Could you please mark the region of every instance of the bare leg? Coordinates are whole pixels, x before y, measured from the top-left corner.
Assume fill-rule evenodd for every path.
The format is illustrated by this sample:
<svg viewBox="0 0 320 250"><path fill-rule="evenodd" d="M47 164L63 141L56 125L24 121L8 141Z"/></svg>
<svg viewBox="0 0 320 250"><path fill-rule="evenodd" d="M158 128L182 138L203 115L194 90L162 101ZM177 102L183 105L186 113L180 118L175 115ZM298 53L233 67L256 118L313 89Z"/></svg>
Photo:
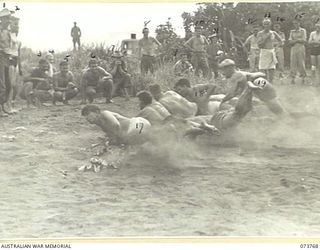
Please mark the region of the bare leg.
<svg viewBox="0 0 320 250"><path fill-rule="evenodd" d="M234 110L231 110L221 111L212 117L210 124L212 124L219 129L226 129L238 125L243 118L252 110L252 96L253 96L251 88L247 87L240 96Z"/></svg>

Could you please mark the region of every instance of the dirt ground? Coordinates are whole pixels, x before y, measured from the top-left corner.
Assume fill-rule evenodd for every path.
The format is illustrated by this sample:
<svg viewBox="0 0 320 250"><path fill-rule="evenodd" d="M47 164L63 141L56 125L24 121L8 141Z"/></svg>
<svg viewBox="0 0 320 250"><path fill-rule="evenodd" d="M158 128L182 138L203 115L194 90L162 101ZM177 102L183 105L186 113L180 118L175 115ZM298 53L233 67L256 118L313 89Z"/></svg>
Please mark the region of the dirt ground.
<svg viewBox="0 0 320 250"><path fill-rule="evenodd" d="M262 116L276 118L260 104L227 139L211 138L200 138L195 142L180 141L173 143L165 143L159 148L137 146L125 149L113 147L100 158L113 163L119 168L106 168L97 173L91 171L85 172L78 171L79 166L86 165L99 148L91 146L100 142L104 134L95 126L89 124L80 114L81 106L75 101L69 106L51 106L40 109L22 110L16 115L0 120L0 180L1 196L0 238L135 236L314 236L320 234L319 220L320 192L320 121L319 117L300 118L293 121L279 122ZM292 111L305 111L319 115L320 90L313 87L277 86L283 105ZM98 104L104 108L132 117L137 112L137 100L126 102L118 97L113 105Z"/></svg>

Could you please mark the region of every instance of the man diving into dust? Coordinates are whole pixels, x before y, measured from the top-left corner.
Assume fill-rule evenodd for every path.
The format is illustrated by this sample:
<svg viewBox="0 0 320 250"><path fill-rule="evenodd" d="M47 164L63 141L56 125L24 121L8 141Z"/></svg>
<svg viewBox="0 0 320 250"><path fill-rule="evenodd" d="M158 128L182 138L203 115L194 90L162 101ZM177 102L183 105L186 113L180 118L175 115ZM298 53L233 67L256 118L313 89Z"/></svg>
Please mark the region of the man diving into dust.
<svg viewBox="0 0 320 250"><path fill-rule="evenodd" d="M242 93L246 87L248 82L252 82L250 85L252 89L254 96L260 100L268 107L270 111L277 115L282 115L286 113L279 101L275 90L271 83L264 78L265 74L260 72L252 73L237 70L235 66L235 62L230 59L225 59L219 66L225 76L230 82L232 87L225 97L222 99L221 104L222 104L235 97Z"/></svg>

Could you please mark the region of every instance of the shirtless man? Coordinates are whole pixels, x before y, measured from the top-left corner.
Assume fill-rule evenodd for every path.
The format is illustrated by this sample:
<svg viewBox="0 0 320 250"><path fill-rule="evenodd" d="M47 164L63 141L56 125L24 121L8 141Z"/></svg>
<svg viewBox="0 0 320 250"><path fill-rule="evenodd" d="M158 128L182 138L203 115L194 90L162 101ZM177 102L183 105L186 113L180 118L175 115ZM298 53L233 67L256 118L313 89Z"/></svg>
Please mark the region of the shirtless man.
<svg viewBox="0 0 320 250"><path fill-rule="evenodd" d="M146 91L142 91L137 94L137 96L139 99L139 105L141 110L138 114L137 117L142 117L146 119L153 125L162 123L163 121L171 115L167 109L160 103L156 101L154 101L150 92Z"/></svg>
<svg viewBox="0 0 320 250"><path fill-rule="evenodd" d="M4 105L8 100L9 94L11 87L9 76L9 72L10 44L11 38L9 24L10 26L10 20L11 12L5 8L0 11L0 117L4 117L8 116L9 112L5 110Z"/></svg>
<svg viewBox="0 0 320 250"><path fill-rule="evenodd" d="M197 104L198 110L197 115L208 115L209 113L208 105L210 97L210 96L214 94L216 90L216 85L210 84L198 84L192 87L191 86L189 80L185 78L182 78L175 84L174 89L181 95L189 101Z"/></svg>
<svg viewBox="0 0 320 250"><path fill-rule="evenodd" d="M155 100L162 104L170 113L172 115L176 117L185 118L192 117L196 115L198 109L196 103L190 102L186 99L174 91L170 91L162 92L161 88L159 84L149 85L149 89Z"/></svg>
<svg viewBox="0 0 320 250"><path fill-rule="evenodd" d="M21 92L20 93L20 98L27 100L27 105L29 108L30 104L37 105L41 105L41 102L52 101L54 92L53 88L52 79L47 73L49 68L49 62L44 59L39 59L39 66L32 71L29 76L25 77Z"/></svg>
<svg viewBox="0 0 320 250"><path fill-rule="evenodd" d="M143 141L145 136L149 130L151 126L150 122L142 117L138 117L128 118L121 115L117 113L105 110L106 111L101 111L98 106L90 104L85 106L82 110L81 114L86 117L87 121L92 124L96 124L98 126L103 130L113 143L118 143L116 144L125 143L134 144Z"/></svg>
<svg viewBox="0 0 320 250"><path fill-rule="evenodd" d="M185 42L185 46L192 52L192 55L191 62L195 70L195 74L199 77L199 71L201 70L204 77L208 78L210 77L209 70L209 66L206 51L209 44L208 40L204 37L206 36L201 35L202 30L201 27L196 26L198 27L195 27L195 33L189 40Z"/></svg>
<svg viewBox="0 0 320 250"><path fill-rule="evenodd" d="M57 101L62 102L67 105L69 100L70 100L75 97L78 93L78 89L77 89L75 84L74 83L74 78L73 73L69 70L69 66L68 62L64 61L61 61L59 67L60 65L60 71L55 73L53 76L53 84L55 92L54 93L53 104L55 105Z"/></svg>
<svg viewBox="0 0 320 250"><path fill-rule="evenodd" d="M279 115L284 113L284 110L279 102L278 103L276 92L271 83L264 79L264 74L260 72L252 73L240 71L236 70L234 61L229 59L225 59L219 66L221 68L222 72L225 76L230 81L231 85L231 89L226 96L222 99L221 104L222 104L241 94L245 89L248 85L248 80L249 82L253 81L253 84L250 85L255 96L266 104L271 111L276 114Z"/></svg>
<svg viewBox="0 0 320 250"><path fill-rule="evenodd" d="M143 38L139 40L139 53L141 60L141 74L146 74L150 71L151 74L153 74L155 69L156 59L156 48L160 46L161 46L161 44L156 38L150 37L149 36L149 30L146 26L142 31L143 35Z"/></svg>
<svg viewBox="0 0 320 250"><path fill-rule="evenodd" d="M281 37L275 32L271 30L271 20L269 19L264 19L263 21L263 25L264 29L257 34L257 42L260 49L259 69L265 71L268 81L272 83L273 81L274 71L276 67L277 62L276 55L274 48L274 39L278 40L280 46L282 46L283 42Z"/></svg>
<svg viewBox="0 0 320 250"><path fill-rule="evenodd" d="M86 68L83 73L81 82L82 96L82 100L81 104L86 104L88 98L90 104L92 103L98 92L102 92L106 99L106 103L112 103L113 84L112 75L102 68L103 67L98 66L98 63L96 59L91 58L89 62L89 68Z"/></svg>

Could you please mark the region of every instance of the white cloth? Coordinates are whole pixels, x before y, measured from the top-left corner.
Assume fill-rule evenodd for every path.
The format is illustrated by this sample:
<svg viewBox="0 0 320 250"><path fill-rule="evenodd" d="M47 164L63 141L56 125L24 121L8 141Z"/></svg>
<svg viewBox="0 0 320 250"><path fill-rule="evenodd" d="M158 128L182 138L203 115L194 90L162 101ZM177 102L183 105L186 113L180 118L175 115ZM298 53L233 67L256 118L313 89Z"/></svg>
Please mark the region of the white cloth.
<svg viewBox="0 0 320 250"><path fill-rule="evenodd" d="M130 119L129 128L128 126L127 136L132 136L141 134L145 134L151 127L151 125L149 121L141 117L134 117Z"/></svg>
<svg viewBox="0 0 320 250"><path fill-rule="evenodd" d="M275 51L274 49L260 49L259 67L260 71L261 70L275 69L276 68L277 60L276 56Z"/></svg>

